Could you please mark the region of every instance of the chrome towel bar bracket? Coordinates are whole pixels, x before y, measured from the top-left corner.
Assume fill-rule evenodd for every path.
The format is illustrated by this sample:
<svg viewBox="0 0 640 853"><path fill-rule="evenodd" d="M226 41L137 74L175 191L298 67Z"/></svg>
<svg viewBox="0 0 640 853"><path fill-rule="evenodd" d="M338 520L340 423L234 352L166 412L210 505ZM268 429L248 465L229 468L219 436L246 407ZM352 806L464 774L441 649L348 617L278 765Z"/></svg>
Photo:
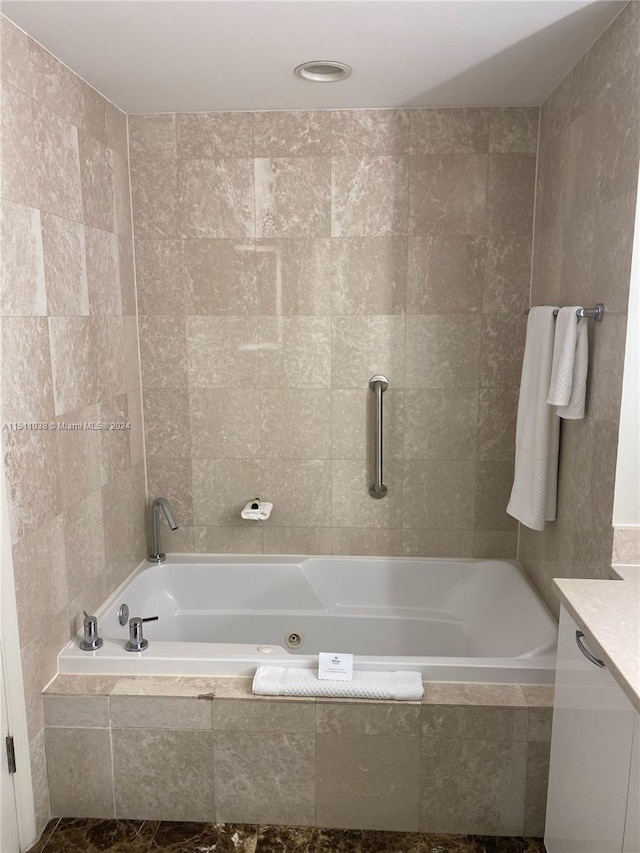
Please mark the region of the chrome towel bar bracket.
<svg viewBox="0 0 640 853"><path fill-rule="evenodd" d="M602 321L604 317L605 307L603 303L596 303L596 305L589 308L578 308L575 315L580 318L585 318L592 319L598 322ZM559 309L555 309L553 313L555 318L558 315ZM529 314L530 309L526 309L523 313Z"/></svg>
<svg viewBox="0 0 640 853"><path fill-rule="evenodd" d="M387 486L383 482L383 393L389 386L389 381L385 376L377 374L371 377L369 381L369 388L376 394L376 420L375 443L375 481L369 485L369 492L370 496L375 499L382 499L388 492Z"/></svg>

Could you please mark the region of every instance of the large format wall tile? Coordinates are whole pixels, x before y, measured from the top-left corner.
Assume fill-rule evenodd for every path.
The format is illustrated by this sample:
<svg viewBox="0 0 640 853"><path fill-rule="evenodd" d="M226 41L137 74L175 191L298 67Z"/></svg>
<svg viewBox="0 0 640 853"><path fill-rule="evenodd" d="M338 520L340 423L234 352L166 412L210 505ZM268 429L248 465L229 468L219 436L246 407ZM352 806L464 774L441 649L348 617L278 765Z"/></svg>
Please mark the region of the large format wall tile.
<svg viewBox="0 0 640 853"><path fill-rule="evenodd" d="M69 592L67 581L64 527L61 516L57 516L21 539L14 549L14 570L19 626L23 644L27 644L31 625L56 615L68 604Z"/></svg>
<svg viewBox="0 0 640 853"><path fill-rule="evenodd" d="M44 213L42 217L42 242L44 257L44 273L48 314L60 316L86 315L90 314L89 307L88 272L85 245L85 230L81 224L72 220Z"/></svg>
<svg viewBox="0 0 640 853"><path fill-rule="evenodd" d="M555 613L559 605L551 579L568 572L577 577L597 578L607 576L611 560L612 520L616 444L621 392L620 373L624 358L631 256L630 234L634 224L634 208L640 146L640 60L636 43L640 24L637 4L629 4L541 106L531 293L532 304L589 305L603 301L607 312L604 323L589 323L589 378L585 421L563 421L560 463L557 520L539 533L520 528L520 558L533 583ZM544 794L538 789L528 826L540 826L544 814L540 807ZM496 342L489 344L495 355L494 366L505 361ZM514 365L505 380L512 385L516 372ZM600 469L594 479L593 465Z"/></svg>
<svg viewBox="0 0 640 853"><path fill-rule="evenodd" d="M260 382L263 388L329 388L331 383L331 322L328 317L261 317L259 325L260 331Z"/></svg>
<svg viewBox="0 0 640 853"><path fill-rule="evenodd" d="M108 728L46 728L45 735L51 804L51 811L54 816L108 818L114 818L110 732ZM83 779L83 785L76 784L78 777Z"/></svg>
<svg viewBox="0 0 640 853"><path fill-rule="evenodd" d="M535 154L501 154L489 156L487 196L487 230L493 234L530 234L533 222L533 208L532 201L534 190L536 163Z"/></svg>
<svg viewBox="0 0 640 853"><path fill-rule="evenodd" d="M366 314L383 315L403 313L405 309L407 281L407 239L388 237L357 237L353 238L336 239L332 240L332 305L334 314Z"/></svg>
<svg viewBox="0 0 640 853"><path fill-rule="evenodd" d="M489 123L493 112L485 109L435 109L431 110L414 110L410 111L411 125L411 152L415 154L479 154L486 153L488 149Z"/></svg>
<svg viewBox="0 0 640 853"><path fill-rule="evenodd" d="M323 459L303 459L297 460L264 458L262 465L262 493L265 499L274 502L273 523L283 526L331 527L331 462ZM248 498L257 493L247 492Z"/></svg>
<svg viewBox="0 0 640 853"><path fill-rule="evenodd" d="M133 115L128 118L129 126L130 154L132 159L177 159L176 128L176 116L172 114L150 114L148 115Z"/></svg>
<svg viewBox="0 0 640 853"><path fill-rule="evenodd" d="M158 240L136 239L135 246L135 266L138 306L141 315L169 315L173 318L184 313L184 289L182 285L182 261L181 242L177 240Z"/></svg>
<svg viewBox="0 0 640 853"><path fill-rule="evenodd" d="M14 562L18 569L17 606L24 622L26 612L37 616L37 634L22 626L22 660L39 831L49 817L41 690L56 671L58 651L81 626L82 610L97 608L144 554L144 489L140 411L124 394L140 387L136 331L130 320L136 314L128 170L126 116L4 17L2 21L3 135L2 333L3 341L3 418L19 421L41 421L58 427L3 434ZM46 743L51 755L52 810L57 813L113 817L109 732L80 736L88 764L76 749L74 734L62 729ZM101 417L135 420L137 444L127 432L103 434L89 427ZM127 314L125 382L123 313ZM76 771L87 783L75 794ZM28 571L22 559L30 550Z"/></svg>
<svg viewBox="0 0 640 853"><path fill-rule="evenodd" d="M178 218L178 162L173 160L143 160L131 162L132 201L134 233L136 238L173 238L179 235Z"/></svg>
<svg viewBox="0 0 640 853"><path fill-rule="evenodd" d="M481 323L479 316L461 315L419 315L407 317L407 337L406 341L407 361L405 384L407 388L468 388L477 387Z"/></svg>
<svg viewBox="0 0 640 853"><path fill-rule="evenodd" d="M177 114L176 119L177 143L177 156L181 158L201 158L238 157L245 158L253 156L253 117L252 113L232 112L222 112L218 113L209 113Z"/></svg>
<svg viewBox="0 0 640 853"><path fill-rule="evenodd" d="M406 390L405 395L405 414L404 455L405 459L456 460L475 460L478 406L476 389L433 389L431 390Z"/></svg>
<svg viewBox="0 0 640 853"><path fill-rule="evenodd" d="M109 149L87 135L79 133L79 152L84 218L85 225L110 231L115 231L115 205L112 158Z"/></svg>
<svg viewBox="0 0 640 853"><path fill-rule="evenodd" d="M47 296L45 286L45 273L40 211L3 200L1 212L2 217L1 228L2 273L0 293L0 306L3 316L34 316L47 314Z"/></svg>
<svg viewBox="0 0 640 853"><path fill-rule="evenodd" d="M369 465L360 460L343 460L337 459L333 461L332 476L332 506L331 523L334 528L344 527L397 528L401 526L403 512L402 463L395 460L388 460L384 467L384 482L388 489L388 495L382 500L372 500L368 490L373 479Z"/></svg>
<svg viewBox="0 0 640 853"><path fill-rule="evenodd" d="M456 740L423 738L421 744L421 783L420 830L424 832L443 833L454 831L493 835L514 835L522 832L524 813L524 796L527 746L526 741Z"/></svg>
<svg viewBox="0 0 640 853"><path fill-rule="evenodd" d="M39 202L41 210L81 222L83 221L83 201L81 189L80 160L77 128L67 123L35 101L35 116L36 142L38 149L38 162L37 167L39 194Z"/></svg>
<svg viewBox="0 0 640 853"><path fill-rule="evenodd" d="M67 580L69 598L70 602L82 593L91 581L102 573L106 564L104 542L104 532L102 528L102 490L97 489L64 514L64 530Z"/></svg>
<svg viewBox="0 0 640 853"><path fill-rule="evenodd" d="M323 110L299 110L297 111L267 111L254 113L254 157L259 158L271 158L299 156L304 157L317 157L329 154L331 142L331 113Z"/></svg>
<svg viewBox="0 0 640 853"><path fill-rule="evenodd" d="M348 237L401 236L407 234L407 210L408 188L407 165L405 157L367 155L357 156L334 157L331 162L331 177L332 235Z"/></svg>
<svg viewBox="0 0 640 853"><path fill-rule="evenodd" d="M332 348L332 384L334 388L355 388L366 389L370 378L376 374L382 374L387 377L392 387L403 388L405 377L405 318L386 315L380 316L361 316L337 317L333 319Z"/></svg>
<svg viewBox="0 0 640 853"><path fill-rule="evenodd" d="M513 454L513 419L518 398L503 389L517 386L529 285L530 236L525 227L533 208L531 169L537 145L537 110L358 110L188 114L134 117L130 131L143 387L189 390L189 399L169 394L147 418L147 443L156 467L170 445L154 444L161 432L180 442L180 459L186 462L184 438L190 429L192 459L210 461L208 484L199 464L193 464L196 500L195 550L213 549L362 552L447 554L497 551L513 556L515 540L503 517L502 491L494 499L491 529L474 530L475 468L468 467L462 513L452 510L458 540L451 536L438 509L440 483L424 480L416 495L429 506L428 523L423 511L407 506L403 462L509 462ZM378 371L390 377L391 389L385 396L385 458L400 463L391 472L389 500L373 503L367 492L372 473L374 399L367 383ZM263 532L240 526L237 509L259 489L277 506ZM240 479L224 499L210 494L224 461L239 467ZM174 489L164 475L154 488L172 492L190 520L184 483ZM302 499L305 467L318 489L318 501ZM413 391L405 408L404 386ZM183 412L169 400L184 400ZM336 524L334 537L321 532ZM420 482L419 465L410 478ZM454 508L455 495L444 502Z"/></svg>
<svg viewBox="0 0 640 853"><path fill-rule="evenodd" d="M179 228L182 237L238 238L254 236L254 185L252 161L248 159L218 159L214 160L178 160L179 206Z"/></svg>
<svg viewBox="0 0 640 853"><path fill-rule="evenodd" d="M3 150L3 165L1 178L3 198L32 207L38 207L39 195L34 120L31 100L24 93L9 85L3 76L1 129Z"/></svg>
<svg viewBox="0 0 640 853"><path fill-rule="evenodd" d="M119 242L116 234L97 229L85 227L85 242L87 273L87 284L89 296L90 314L122 316L122 309L120 279Z"/></svg>
<svg viewBox="0 0 640 853"><path fill-rule="evenodd" d="M428 154L409 158L409 233L414 235L421 234L478 234L484 232L487 195L487 163L485 155L448 154L444 155Z"/></svg>
<svg viewBox="0 0 640 853"><path fill-rule="evenodd" d="M211 731L142 728L128 729L124 728L112 730L114 767L115 811L117 819L155 819L162 820L212 822L214 817L213 745Z"/></svg>
<svg viewBox="0 0 640 853"><path fill-rule="evenodd" d="M250 389L196 389L190 393L189 405L193 455L202 458L255 458L260 456L261 446L260 413L260 395L258 390Z"/></svg>
<svg viewBox="0 0 640 853"><path fill-rule="evenodd" d="M194 524L212 527L229 527L246 526L251 523L241 519L240 512L248 500L267 493L262 491L262 476L260 462L255 460L221 459L214 460L194 458L192 466L193 501Z"/></svg>
<svg viewBox="0 0 640 853"><path fill-rule="evenodd" d="M419 782L419 741L413 737L368 736L355 734L316 734L316 822L321 825L346 828L359 827L366 829L388 829L414 831L418 829Z"/></svg>
<svg viewBox="0 0 640 853"><path fill-rule="evenodd" d="M373 427L375 403L375 398L368 388L366 390L362 389L333 389L331 397L331 416L332 458L337 459L364 460L370 458L374 451L375 436ZM384 394L384 416L383 447L385 459L403 457L403 437L405 425L404 414L404 392L390 387Z"/></svg>
<svg viewBox="0 0 640 853"><path fill-rule="evenodd" d="M488 238L486 245L487 249L484 270L484 286L482 304L482 309L484 313L501 312L522 312L528 307L531 272L531 235L494 235Z"/></svg>
<svg viewBox="0 0 640 853"><path fill-rule="evenodd" d="M410 112L402 109L357 109L355 110L336 110L331 113L331 151L333 155L372 154L403 154L407 151L410 125Z"/></svg>
<svg viewBox="0 0 640 853"><path fill-rule="evenodd" d="M472 237L455 235L409 237L409 251L407 312L413 314L456 314L479 311L482 305L486 247L486 241L481 237Z"/></svg>
<svg viewBox="0 0 640 853"><path fill-rule="evenodd" d="M454 461L425 461L405 460L403 483L403 519L405 528L440 529L468 529L475 493L475 466L474 462ZM433 483L438 483L438 489L433 489Z"/></svg>
<svg viewBox="0 0 640 853"><path fill-rule="evenodd" d="M332 241L328 238L287 238L283 239L263 239L256 241L256 261L258 296L260 315L329 315L331 311L331 285Z"/></svg>
<svg viewBox="0 0 640 853"><path fill-rule="evenodd" d="M264 734L227 731L216 731L214 735L216 820L222 822L245 822L270 824L311 825L315 823L315 775L314 768L315 741L313 733L270 733L266 739Z"/></svg>
<svg viewBox="0 0 640 853"><path fill-rule="evenodd" d="M327 157L283 157L270 159L264 158L254 160L255 184L256 237L325 237L330 235L330 182L331 164Z"/></svg>
<svg viewBox="0 0 640 853"><path fill-rule="evenodd" d="M263 458L331 458L331 391L322 389L263 390L260 395L260 409L261 429L259 434L261 442L260 446Z"/></svg>
<svg viewBox="0 0 640 853"><path fill-rule="evenodd" d="M182 242L182 259L185 288L185 305L187 314L226 315L244 315L257 314L256 254L253 240L189 239ZM176 275L170 283L170 292L180 294L180 276Z"/></svg>
<svg viewBox="0 0 640 853"><path fill-rule="evenodd" d="M43 317L4 317L0 326L0 351L3 366L1 415L4 422L29 423L51 421L54 415L54 391L51 372L50 340L47 319Z"/></svg>
<svg viewBox="0 0 640 853"><path fill-rule="evenodd" d="M490 153L537 153L539 110L538 106L529 108L497 108L490 111L489 149Z"/></svg>
<svg viewBox="0 0 640 853"><path fill-rule="evenodd" d="M257 318L200 316L187 318L186 325L189 384L191 388L199 387L210 388L224 387L247 388L257 388L259 384L258 323Z"/></svg>

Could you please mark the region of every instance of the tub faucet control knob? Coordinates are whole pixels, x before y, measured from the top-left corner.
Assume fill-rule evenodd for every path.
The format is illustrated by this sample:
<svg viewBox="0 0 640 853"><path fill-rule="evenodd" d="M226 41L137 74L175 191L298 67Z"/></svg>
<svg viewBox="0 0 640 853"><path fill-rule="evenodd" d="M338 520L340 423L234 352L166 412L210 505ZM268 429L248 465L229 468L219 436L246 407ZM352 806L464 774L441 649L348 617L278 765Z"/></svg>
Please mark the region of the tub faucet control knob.
<svg viewBox="0 0 640 853"><path fill-rule="evenodd" d="M147 621L156 621L159 617L152 617L144 619L140 617L132 617L129 621L129 639L125 646L126 651L131 652L141 652L148 648L148 640L143 637L143 623Z"/></svg>
<svg viewBox="0 0 640 853"><path fill-rule="evenodd" d="M97 621L97 616L89 616L86 611L83 611L84 615L83 626L83 639L80 643L80 648L85 651L95 651L103 645L103 639L98 636Z"/></svg>

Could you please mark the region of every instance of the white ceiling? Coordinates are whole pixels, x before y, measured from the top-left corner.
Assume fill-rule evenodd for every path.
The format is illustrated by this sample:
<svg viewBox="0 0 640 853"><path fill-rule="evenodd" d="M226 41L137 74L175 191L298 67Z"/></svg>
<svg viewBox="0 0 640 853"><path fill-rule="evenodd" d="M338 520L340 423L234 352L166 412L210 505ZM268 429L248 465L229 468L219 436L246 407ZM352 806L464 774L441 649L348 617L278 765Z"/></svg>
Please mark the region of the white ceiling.
<svg viewBox="0 0 640 853"><path fill-rule="evenodd" d="M127 113L146 112L416 106L466 106L539 105L624 6L626 2L588 2L584 0L504 0L500 2L461 0L200 0L4 0L2 11ZM317 84L295 78L293 68L304 60L331 59L351 64L354 74L344 82Z"/></svg>

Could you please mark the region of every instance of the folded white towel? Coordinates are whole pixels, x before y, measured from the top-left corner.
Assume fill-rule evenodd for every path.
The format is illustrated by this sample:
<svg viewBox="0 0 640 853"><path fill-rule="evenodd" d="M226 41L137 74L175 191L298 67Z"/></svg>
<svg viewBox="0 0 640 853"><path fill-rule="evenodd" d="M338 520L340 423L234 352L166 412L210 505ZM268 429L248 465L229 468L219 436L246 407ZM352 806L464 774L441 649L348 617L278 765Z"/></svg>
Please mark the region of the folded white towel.
<svg viewBox="0 0 640 853"><path fill-rule="evenodd" d="M581 306L568 306L560 309L556 320L552 369L547 403L557 407L556 414L565 419L580 419L584 417L586 394L586 384L588 364L588 342L587 319L577 317L577 311Z"/></svg>
<svg viewBox="0 0 640 853"><path fill-rule="evenodd" d="M273 509L273 504L266 501L259 501L255 500L247 503L241 512L241 517L246 520L264 521L268 519Z"/></svg>
<svg viewBox="0 0 640 853"><path fill-rule="evenodd" d="M318 680L317 671L298 667L259 666L253 681L253 693L260 695L309 696L416 701L421 699L423 692L421 673L414 671L376 672L353 671L353 681Z"/></svg>
<svg viewBox="0 0 640 853"><path fill-rule="evenodd" d="M529 312L517 417L514 482L506 511L530 529L543 530L546 521L555 520L556 513L559 422L554 409L546 403L550 381L554 335L554 306L533 307Z"/></svg>

